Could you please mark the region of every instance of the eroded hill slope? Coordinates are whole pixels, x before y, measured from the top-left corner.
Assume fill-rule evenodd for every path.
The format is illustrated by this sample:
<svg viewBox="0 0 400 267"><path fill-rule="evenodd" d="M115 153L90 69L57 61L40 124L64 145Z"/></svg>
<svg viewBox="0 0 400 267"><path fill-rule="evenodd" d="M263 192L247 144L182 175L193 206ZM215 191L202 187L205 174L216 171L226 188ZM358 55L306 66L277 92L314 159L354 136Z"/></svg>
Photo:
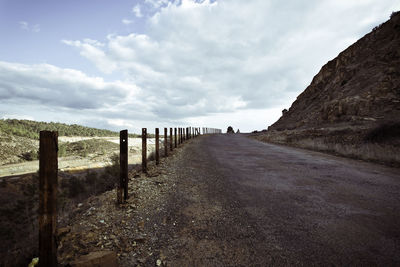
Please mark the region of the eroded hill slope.
<svg viewBox="0 0 400 267"><path fill-rule="evenodd" d="M257 137L262 140L288 144L313 149L331 151L343 155L389 163L399 163L400 159L396 152L400 149L400 11L392 14L390 20L376 27L369 33L341 53L334 59L328 62L313 79L310 85L297 98L289 109L283 111L282 117L269 128L267 133Z"/></svg>

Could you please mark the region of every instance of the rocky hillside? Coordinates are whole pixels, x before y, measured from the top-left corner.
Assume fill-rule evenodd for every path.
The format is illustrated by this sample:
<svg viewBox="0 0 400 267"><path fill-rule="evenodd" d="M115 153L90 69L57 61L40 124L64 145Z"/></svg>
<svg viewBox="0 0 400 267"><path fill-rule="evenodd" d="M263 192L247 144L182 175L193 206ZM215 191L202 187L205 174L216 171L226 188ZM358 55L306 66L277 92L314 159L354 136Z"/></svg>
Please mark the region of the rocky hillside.
<svg viewBox="0 0 400 267"><path fill-rule="evenodd" d="M283 110L281 118L268 128L268 133L256 138L263 140L282 143L313 149L330 151L344 155L387 162L400 161L399 158L381 158L386 156L375 152L381 149L383 154L387 154L387 149L396 151L400 145L400 12L394 12L388 21L376 27L369 33L341 53L334 59L328 62L313 79L310 85L297 98L288 110ZM362 156L365 152L366 146L375 151L368 153L377 155Z"/></svg>

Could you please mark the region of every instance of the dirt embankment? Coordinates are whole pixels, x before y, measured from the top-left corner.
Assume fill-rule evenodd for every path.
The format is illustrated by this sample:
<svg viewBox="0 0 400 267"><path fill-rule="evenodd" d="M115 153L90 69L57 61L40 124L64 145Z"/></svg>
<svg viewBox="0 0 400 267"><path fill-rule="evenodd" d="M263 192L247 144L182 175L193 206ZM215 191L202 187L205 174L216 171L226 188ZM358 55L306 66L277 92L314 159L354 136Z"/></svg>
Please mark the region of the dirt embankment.
<svg viewBox="0 0 400 267"><path fill-rule="evenodd" d="M374 126L339 126L333 127L286 130L277 131L275 130L269 130L265 132L250 134L249 137L265 142L285 145L319 151L341 156L369 161L396 167L400 167L400 154L397 152L400 151L400 123L388 123Z"/></svg>

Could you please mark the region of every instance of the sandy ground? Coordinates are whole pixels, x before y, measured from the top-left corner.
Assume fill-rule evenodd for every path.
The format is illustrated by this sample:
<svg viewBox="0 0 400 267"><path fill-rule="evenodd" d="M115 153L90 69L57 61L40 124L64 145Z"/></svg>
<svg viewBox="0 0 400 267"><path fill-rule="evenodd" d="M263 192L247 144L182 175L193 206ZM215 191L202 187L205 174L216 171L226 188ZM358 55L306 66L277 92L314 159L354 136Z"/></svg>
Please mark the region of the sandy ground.
<svg viewBox="0 0 400 267"><path fill-rule="evenodd" d="M109 157L99 157L96 155L89 155L85 158L77 156L72 156L59 158L58 164L61 171L72 171L83 170L91 168L101 168L110 164ZM0 166L0 177L12 176L36 172L39 168L39 161L37 160L20 163L10 164ZM141 138L129 138L128 141L129 152L128 159L128 164L137 164L141 163L141 154L142 142ZM94 139L90 137L59 137L59 142L75 142L83 140ZM148 154L155 150L155 139L150 137L147 141ZM96 137L96 139L102 139L119 144L119 137ZM116 150L115 153L119 153L119 150ZM162 142L163 138L160 138L160 142Z"/></svg>

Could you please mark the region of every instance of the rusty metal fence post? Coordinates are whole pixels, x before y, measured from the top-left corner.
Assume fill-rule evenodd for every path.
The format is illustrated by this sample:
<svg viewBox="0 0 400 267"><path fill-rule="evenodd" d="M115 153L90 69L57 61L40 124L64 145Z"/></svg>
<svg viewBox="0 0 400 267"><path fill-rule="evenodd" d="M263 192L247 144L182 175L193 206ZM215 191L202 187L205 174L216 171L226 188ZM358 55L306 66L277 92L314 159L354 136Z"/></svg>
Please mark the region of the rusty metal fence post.
<svg viewBox="0 0 400 267"><path fill-rule="evenodd" d="M40 131L39 158L39 255L40 261L38 265L44 267L57 266L57 245L56 241L57 229L57 201L58 171L58 132L50 131Z"/></svg>
<svg viewBox="0 0 400 267"><path fill-rule="evenodd" d="M142 128L142 172L147 173L147 130L146 128Z"/></svg>
<svg viewBox="0 0 400 267"><path fill-rule="evenodd" d="M166 158L168 155L168 138L167 134L168 132L167 128L164 128L164 153Z"/></svg>
<svg viewBox="0 0 400 267"><path fill-rule="evenodd" d="M155 131L155 151L156 165L160 164L159 163L159 128L156 128Z"/></svg>

